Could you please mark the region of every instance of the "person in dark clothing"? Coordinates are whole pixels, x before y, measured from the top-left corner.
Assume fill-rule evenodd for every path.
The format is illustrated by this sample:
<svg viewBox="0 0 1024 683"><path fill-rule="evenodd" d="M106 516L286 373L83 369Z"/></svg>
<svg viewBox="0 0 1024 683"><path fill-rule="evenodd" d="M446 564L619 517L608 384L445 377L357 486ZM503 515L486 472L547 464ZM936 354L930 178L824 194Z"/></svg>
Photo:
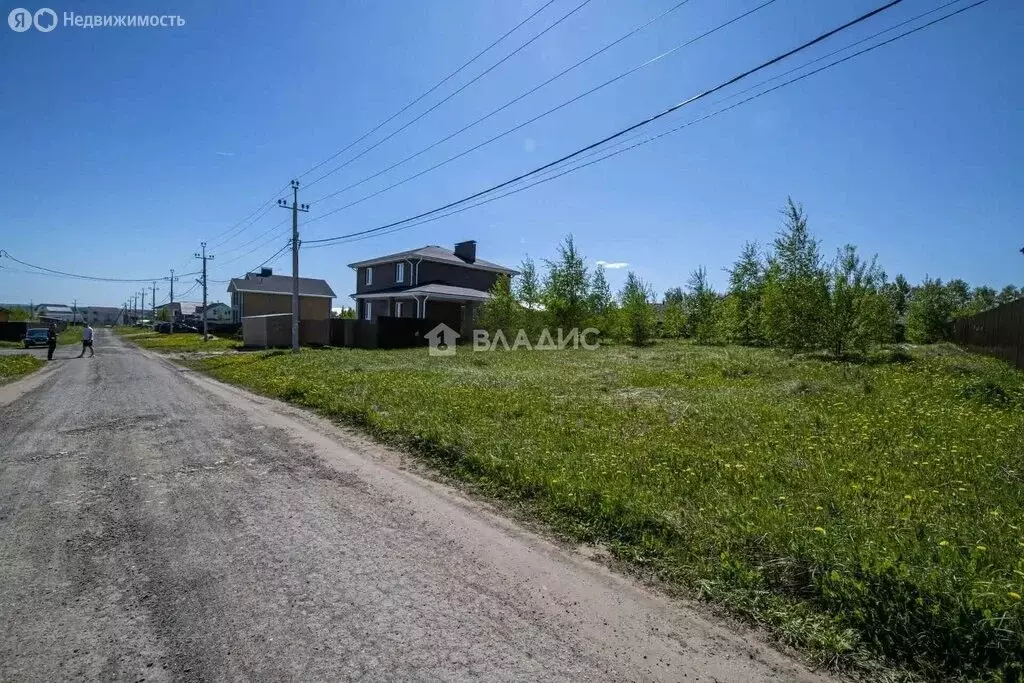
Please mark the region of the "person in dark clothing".
<svg viewBox="0 0 1024 683"><path fill-rule="evenodd" d="M48 334L47 338L48 346L48 352L47 356L48 360L53 360L53 355L57 345L57 330L55 324L51 323L48 329Z"/></svg>

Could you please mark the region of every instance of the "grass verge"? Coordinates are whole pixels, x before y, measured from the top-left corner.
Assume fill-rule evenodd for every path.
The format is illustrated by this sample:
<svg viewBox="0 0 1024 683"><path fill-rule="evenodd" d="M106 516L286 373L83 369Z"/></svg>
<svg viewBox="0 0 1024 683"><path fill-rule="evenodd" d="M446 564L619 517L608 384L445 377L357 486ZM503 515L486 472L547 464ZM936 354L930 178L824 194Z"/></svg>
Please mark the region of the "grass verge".
<svg viewBox="0 0 1024 683"><path fill-rule="evenodd" d="M8 383L34 371L44 366L46 362L28 354L19 354L17 355L10 355L0 356L0 385Z"/></svg>
<svg viewBox="0 0 1024 683"><path fill-rule="evenodd" d="M124 338L141 347L152 350L172 352L196 352L234 350L240 346L240 342L232 338L221 338L212 336L205 342L201 334L187 333L164 334L149 332L143 332L136 334L123 334Z"/></svg>
<svg viewBox="0 0 1024 683"><path fill-rule="evenodd" d="M452 358L432 358L422 350L384 351L338 350L233 355L195 359L190 364L220 379L318 410L427 457L430 462L496 496L519 501L558 530L580 541L605 543L617 557L740 614L831 667L864 666L879 660L938 679L973 678L1015 679L1024 658L1024 464L1024 376L998 361L938 346L871 358L858 364L789 357L771 350L665 343L646 348L604 347L597 351L461 353Z"/></svg>

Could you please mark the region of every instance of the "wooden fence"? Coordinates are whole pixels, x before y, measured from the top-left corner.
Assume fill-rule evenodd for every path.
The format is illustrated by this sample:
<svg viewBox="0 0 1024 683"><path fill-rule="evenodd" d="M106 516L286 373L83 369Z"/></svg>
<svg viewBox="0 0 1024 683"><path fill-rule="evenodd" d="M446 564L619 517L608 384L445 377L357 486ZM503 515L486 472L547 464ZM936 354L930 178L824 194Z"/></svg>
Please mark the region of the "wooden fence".
<svg viewBox="0 0 1024 683"><path fill-rule="evenodd" d="M972 351L1002 358L1019 368L1024 369L1024 351L1021 346L1024 341L1024 297L954 322L954 341Z"/></svg>

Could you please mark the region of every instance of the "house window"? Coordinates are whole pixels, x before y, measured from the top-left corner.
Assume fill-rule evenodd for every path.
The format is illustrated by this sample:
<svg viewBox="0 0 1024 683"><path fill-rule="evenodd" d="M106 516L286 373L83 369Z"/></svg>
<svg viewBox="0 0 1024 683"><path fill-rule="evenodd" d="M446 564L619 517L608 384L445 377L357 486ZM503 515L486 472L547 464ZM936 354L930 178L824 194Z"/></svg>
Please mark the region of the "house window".
<svg viewBox="0 0 1024 683"><path fill-rule="evenodd" d="M400 301L395 303L395 317L402 317L403 311L403 302Z"/></svg>
<svg viewBox="0 0 1024 683"><path fill-rule="evenodd" d="M395 279L396 283L404 283L405 279L404 274L405 276L405 263L401 262L396 263L396 274Z"/></svg>
<svg viewBox="0 0 1024 683"><path fill-rule="evenodd" d="M372 285L373 279L373 267L367 267L365 274L365 285L369 286Z"/></svg>
<svg viewBox="0 0 1024 683"><path fill-rule="evenodd" d="M367 322L372 320L372 302L368 301L364 303L364 318Z"/></svg>

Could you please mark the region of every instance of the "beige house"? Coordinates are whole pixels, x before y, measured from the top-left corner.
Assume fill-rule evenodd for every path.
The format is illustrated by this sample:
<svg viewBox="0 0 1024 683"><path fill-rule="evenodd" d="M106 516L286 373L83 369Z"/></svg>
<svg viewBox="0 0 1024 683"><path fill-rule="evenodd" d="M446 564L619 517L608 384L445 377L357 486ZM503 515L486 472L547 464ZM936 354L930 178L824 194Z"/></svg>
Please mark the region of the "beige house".
<svg viewBox="0 0 1024 683"><path fill-rule="evenodd" d="M231 295L231 309L234 322L243 322L243 319L287 314L290 321L292 292L292 280L290 276L274 275L270 269L263 269L257 273L248 273L242 278L233 278L226 289ZM327 282L321 279L299 278L299 310L300 336L304 343L329 343L329 323L332 304L335 294Z"/></svg>
<svg viewBox="0 0 1024 683"><path fill-rule="evenodd" d="M231 306L234 322L240 322L242 317L286 313L291 314L292 280L291 276L273 275L272 270L266 268L257 273L248 273L242 278L235 278L230 281L227 290L231 295ZM299 278L300 320L329 320L332 301L336 295L327 282L321 279Z"/></svg>

